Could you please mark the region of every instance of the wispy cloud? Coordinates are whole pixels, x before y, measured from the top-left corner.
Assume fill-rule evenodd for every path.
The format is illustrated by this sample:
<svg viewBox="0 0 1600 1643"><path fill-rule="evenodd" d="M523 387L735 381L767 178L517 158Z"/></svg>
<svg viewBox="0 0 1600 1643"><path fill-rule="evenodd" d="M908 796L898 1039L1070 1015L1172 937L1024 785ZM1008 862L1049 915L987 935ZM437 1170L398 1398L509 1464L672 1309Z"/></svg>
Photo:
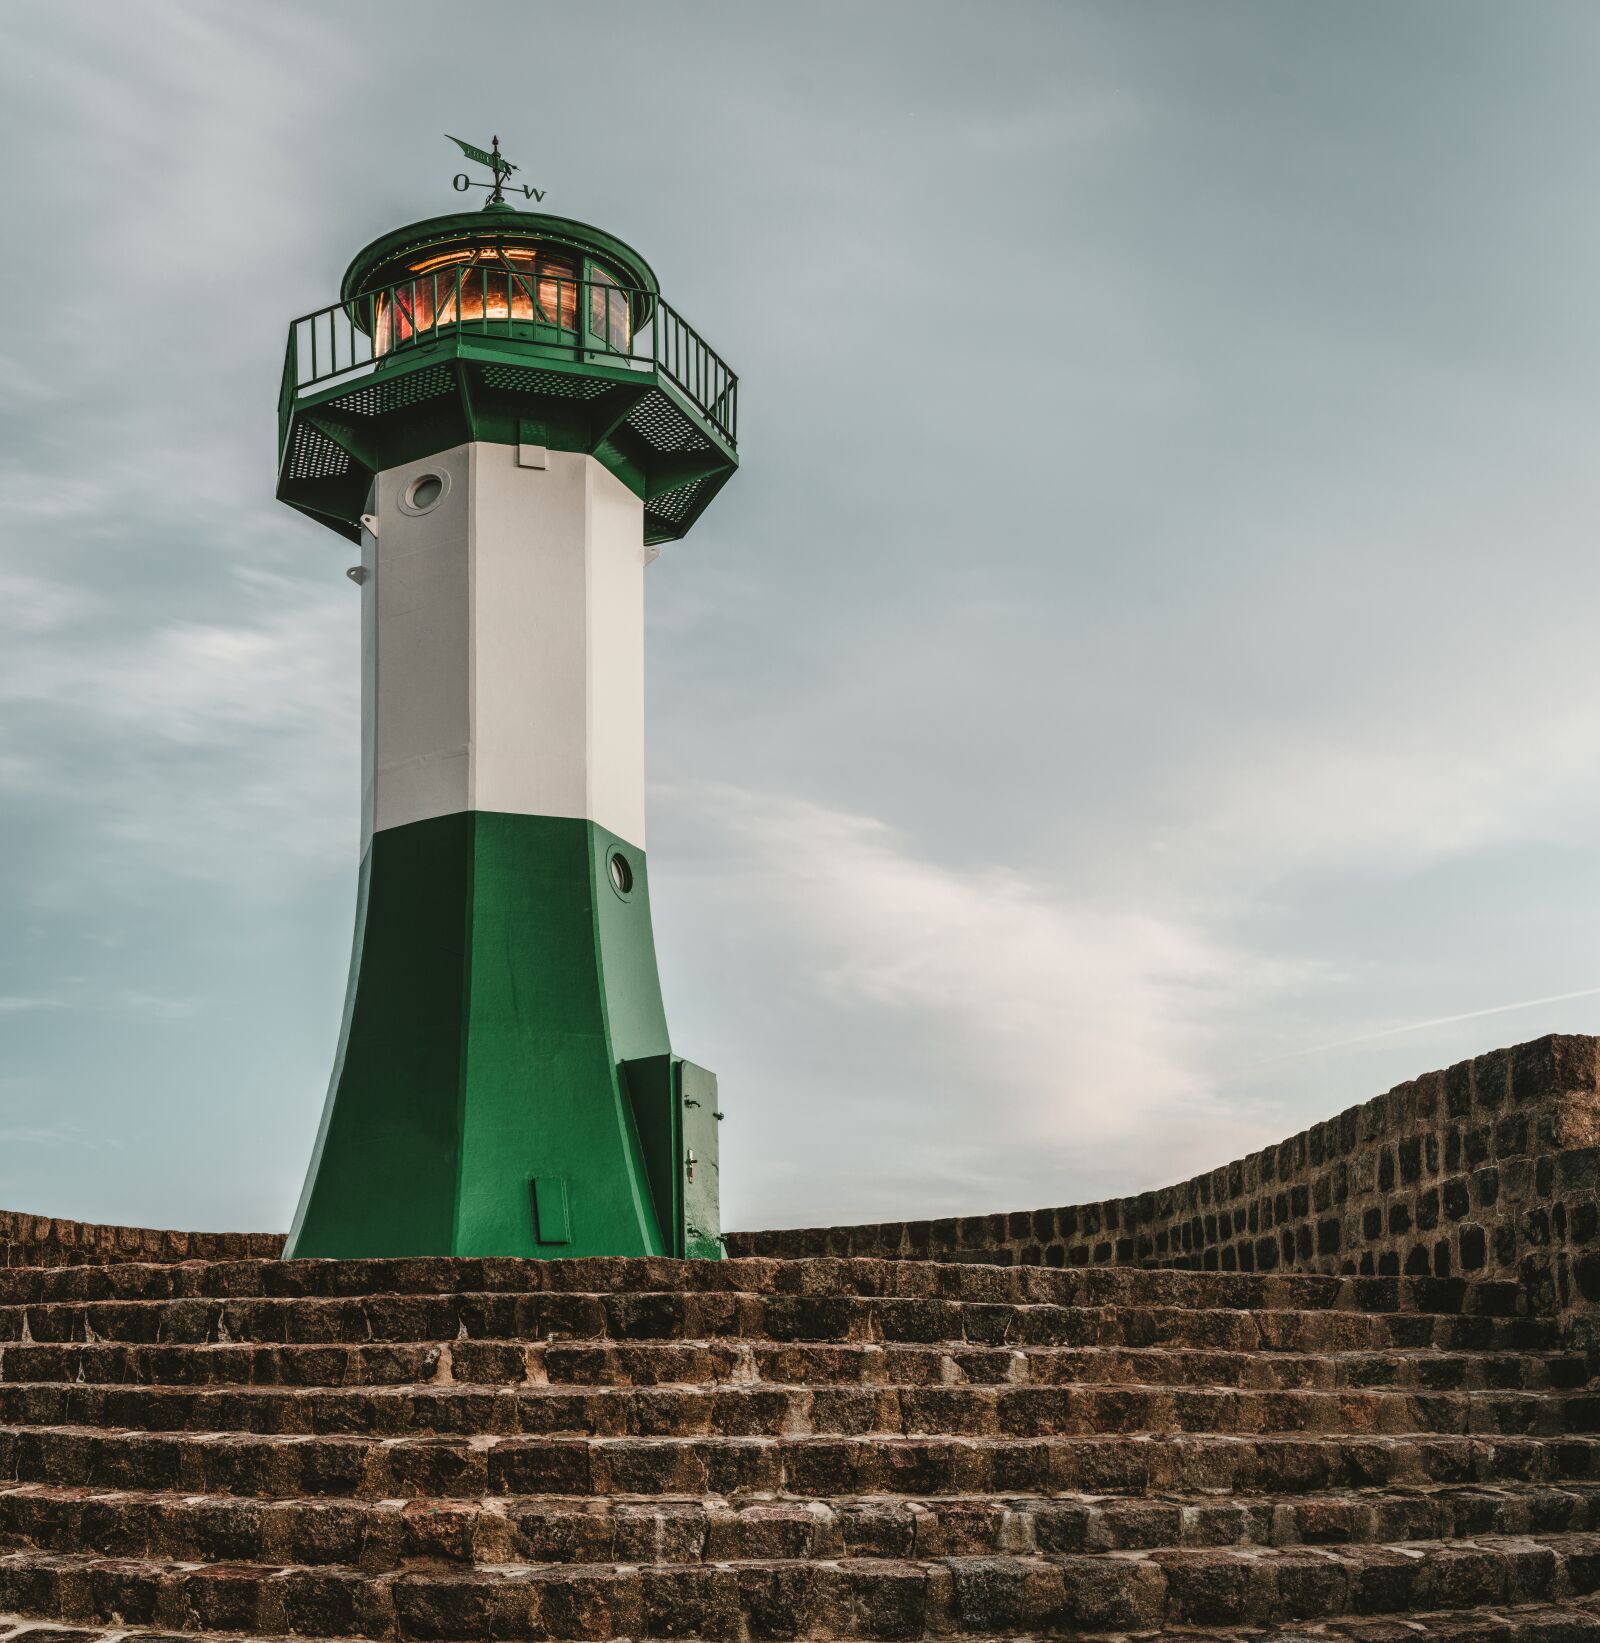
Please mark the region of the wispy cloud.
<svg viewBox="0 0 1600 1643"><path fill-rule="evenodd" d="M104 993L86 988L75 992L50 995L0 995L0 1014L24 1015L39 1012L74 1011L85 1013L116 1014L144 1020L174 1021L195 1015L204 1005L198 997L179 997L123 988Z"/></svg>
<svg viewBox="0 0 1600 1643"><path fill-rule="evenodd" d="M17 784L38 801L56 800L64 814L101 813L104 836L140 850L142 872L184 878L236 876L239 851L270 844L283 861L325 862L347 858L353 833L358 711L353 678L357 613L346 586L306 584L248 569L241 571L233 621L105 622L103 604L37 577L17 578L28 597L0 610L0 632L11 629L0 663L0 692L11 746L0 743L0 761L14 764Z"/></svg>
<svg viewBox="0 0 1600 1643"><path fill-rule="evenodd" d="M0 1143L50 1148L67 1147L90 1149L120 1150L122 1143L115 1137L91 1134L76 1126L22 1125L0 1125Z"/></svg>
<svg viewBox="0 0 1600 1643"><path fill-rule="evenodd" d="M1216 1048L1238 1017L1308 979L1308 965L1235 951L1199 921L1164 910L1114 905L1074 890L1052 873L935 861L915 840L872 817L730 788L690 795L674 787L662 799L692 812L697 847L689 878L701 917L755 928L754 943L781 950L791 1026L816 1014L838 1023L855 1047L868 1035L895 1051L894 1111L914 1113L922 1082L941 1159L964 1159L964 1208L994 1207L1002 1186L1060 1197L1065 1173L1149 1178L1152 1168L1175 1176L1256 1135L1213 1075ZM806 1086L836 1081L828 1049L801 1042L772 1046L773 1067L759 1075L765 1098L805 1099ZM881 1197L897 1197L900 1169L926 1185L928 1135L911 1132L898 1158L877 1158Z"/></svg>
<svg viewBox="0 0 1600 1643"><path fill-rule="evenodd" d="M1266 1062L1289 1060L1377 1042L1385 1039L1489 1017L1600 996L1600 987L1590 987L1538 998L1492 1006L1393 1026L1266 1058Z"/></svg>

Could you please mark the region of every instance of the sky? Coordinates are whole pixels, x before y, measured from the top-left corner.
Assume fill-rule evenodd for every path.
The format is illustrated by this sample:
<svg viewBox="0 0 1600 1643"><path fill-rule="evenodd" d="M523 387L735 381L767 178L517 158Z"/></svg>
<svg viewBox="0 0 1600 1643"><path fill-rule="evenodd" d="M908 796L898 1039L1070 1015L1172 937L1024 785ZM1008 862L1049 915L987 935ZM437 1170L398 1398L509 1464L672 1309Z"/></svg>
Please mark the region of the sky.
<svg viewBox="0 0 1600 1643"><path fill-rule="evenodd" d="M332 301L348 257L383 230L458 207L449 132L501 141L554 211L604 226L645 252L671 300L740 373L741 473L647 576L649 848L658 951L675 1048L720 1075L725 1226L797 1225L1053 1205L1160 1186L1265 1145L1425 1069L1551 1031L1600 1031L1600 682L1594 665L1600 507L1600 11L1584 0L1146 0L606 5L234 4L0 4L0 292L0 1208L169 1227L286 1228L321 1112L344 997L359 850L359 617L348 543L275 502L275 407L288 320Z"/></svg>

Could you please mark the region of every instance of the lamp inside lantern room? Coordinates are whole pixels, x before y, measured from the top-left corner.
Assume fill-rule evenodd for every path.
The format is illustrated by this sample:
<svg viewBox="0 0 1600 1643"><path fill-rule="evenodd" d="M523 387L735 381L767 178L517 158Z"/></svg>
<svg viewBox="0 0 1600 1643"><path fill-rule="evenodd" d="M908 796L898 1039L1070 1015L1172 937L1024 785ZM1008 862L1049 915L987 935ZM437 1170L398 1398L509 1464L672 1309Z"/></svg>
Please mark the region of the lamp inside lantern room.
<svg viewBox="0 0 1600 1643"><path fill-rule="evenodd" d="M374 356L384 355L439 328L461 324L502 322L513 333L527 338L576 341L580 308L587 307L585 347L627 355L631 349L634 319L630 294L603 266L587 258L582 266L568 250L538 245L496 245L467 245L426 255L408 264L375 294L371 320Z"/></svg>

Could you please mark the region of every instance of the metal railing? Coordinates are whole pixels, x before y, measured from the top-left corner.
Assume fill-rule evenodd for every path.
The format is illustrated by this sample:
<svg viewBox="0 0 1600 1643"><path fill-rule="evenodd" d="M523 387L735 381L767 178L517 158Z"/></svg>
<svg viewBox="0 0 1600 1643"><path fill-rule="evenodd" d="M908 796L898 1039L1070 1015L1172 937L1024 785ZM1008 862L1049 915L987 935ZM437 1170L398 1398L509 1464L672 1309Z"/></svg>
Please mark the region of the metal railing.
<svg viewBox="0 0 1600 1643"><path fill-rule="evenodd" d="M285 429L295 397L376 371L387 360L453 336L483 336L516 341L545 356L630 368L654 369L669 379L731 444L737 441L737 377L697 331L658 295L602 279L571 279L520 271L501 265L474 265L414 276L298 318L290 326L280 405L280 435Z"/></svg>

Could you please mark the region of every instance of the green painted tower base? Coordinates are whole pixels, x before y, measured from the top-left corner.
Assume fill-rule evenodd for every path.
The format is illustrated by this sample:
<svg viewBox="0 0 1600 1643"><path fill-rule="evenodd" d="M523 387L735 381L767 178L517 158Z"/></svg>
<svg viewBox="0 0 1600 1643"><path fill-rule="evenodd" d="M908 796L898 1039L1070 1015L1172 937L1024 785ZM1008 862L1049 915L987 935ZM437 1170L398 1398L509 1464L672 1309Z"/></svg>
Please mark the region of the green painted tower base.
<svg viewBox="0 0 1600 1643"><path fill-rule="evenodd" d="M467 811L379 831L363 861L352 972L336 1064L308 1178L286 1251L288 1257L668 1255L718 1255L715 1079L671 1056L657 977L644 855L591 821Z"/></svg>

